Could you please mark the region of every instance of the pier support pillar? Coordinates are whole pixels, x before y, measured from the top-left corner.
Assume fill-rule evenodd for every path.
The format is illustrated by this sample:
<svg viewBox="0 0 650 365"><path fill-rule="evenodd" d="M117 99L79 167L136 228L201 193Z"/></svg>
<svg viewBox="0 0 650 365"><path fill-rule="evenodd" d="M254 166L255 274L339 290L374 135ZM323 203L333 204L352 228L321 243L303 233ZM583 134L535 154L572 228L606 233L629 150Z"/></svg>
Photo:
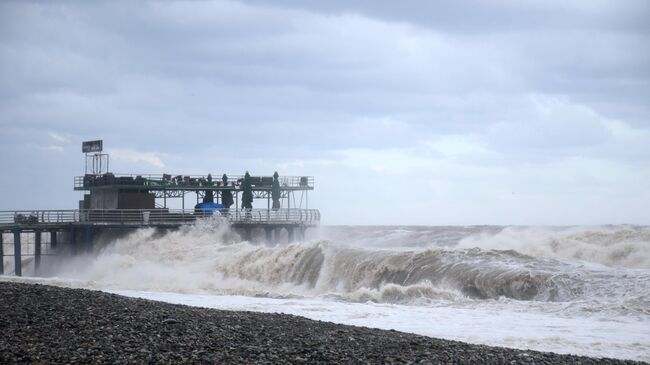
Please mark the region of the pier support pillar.
<svg viewBox="0 0 650 365"><path fill-rule="evenodd" d="M268 243L273 243L273 228L271 227L265 227L266 241Z"/></svg>
<svg viewBox="0 0 650 365"><path fill-rule="evenodd" d="M75 228L70 228L69 232L70 252L71 255L75 257L77 249L76 244L76 233L77 233Z"/></svg>
<svg viewBox="0 0 650 365"><path fill-rule="evenodd" d="M52 249L56 249L57 245L57 233L56 231L52 231L51 233L50 231L50 248Z"/></svg>
<svg viewBox="0 0 650 365"><path fill-rule="evenodd" d="M41 231L37 229L34 233L35 237L34 245L34 264L35 262L34 270L35 274L37 274L40 268L41 262Z"/></svg>
<svg viewBox="0 0 650 365"><path fill-rule="evenodd" d="M3 236L3 232L0 231L0 275L4 275L4 247Z"/></svg>
<svg viewBox="0 0 650 365"><path fill-rule="evenodd" d="M91 253L93 249L93 230L92 226L88 225L86 227L85 225L84 235L85 245L85 249L87 253Z"/></svg>
<svg viewBox="0 0 650 365"><path fill-rule="evenodd" d="M14 251L15 271L15 275L18 276L22 276L22 268L21 245L21 231L19 230L15 230L13 231L14 237Z"/></svg>
<svg viewBox="0 0 650 365"><path fill-rule="evenodd" d="M288 242L291 243L295 241L295 231L294 227L287 227L288 235Z"/></svg>

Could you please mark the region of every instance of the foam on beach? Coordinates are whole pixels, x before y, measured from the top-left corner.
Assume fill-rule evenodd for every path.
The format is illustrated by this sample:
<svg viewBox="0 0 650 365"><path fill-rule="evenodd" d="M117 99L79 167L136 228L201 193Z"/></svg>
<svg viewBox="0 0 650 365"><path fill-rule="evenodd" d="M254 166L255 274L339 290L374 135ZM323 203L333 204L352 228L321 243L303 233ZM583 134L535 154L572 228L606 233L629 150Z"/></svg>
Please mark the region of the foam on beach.
<svg viewBox="0 0 650 365"><path fill-rule="evenodd" d="M391 329L476 343L587 355L649 360L647 350L650 346L650 270L643 247L650 244L650 229L646 227L622 226L553 228L525 227L325 227L319 234L297 243L271 246L242 241L223 224L208 221L163 235L151 229L144 229L109 243L100 252L73 258L60 270L50 272L49 282L59 285L107 290L124 295L213 308L291 313L321 320Z"/></svg>

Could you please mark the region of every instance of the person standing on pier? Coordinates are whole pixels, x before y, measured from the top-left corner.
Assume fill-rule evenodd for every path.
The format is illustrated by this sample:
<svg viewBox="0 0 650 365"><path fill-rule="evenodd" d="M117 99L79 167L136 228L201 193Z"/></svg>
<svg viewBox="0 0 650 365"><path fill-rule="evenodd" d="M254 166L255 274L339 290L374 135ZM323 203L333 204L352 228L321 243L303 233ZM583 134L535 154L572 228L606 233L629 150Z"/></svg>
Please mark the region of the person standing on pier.
<svg viewBox="0 0 650 365"><path fill-rule="evenodd" d="M221 197L222 203L224 206L224 214L228 214L230 208L234 203L234 201L232 193L230 190L225 190L221 192ZM228 178L226 174L223 174L222 179L223 186L226 187L228 186Z"/></svg>
<svg viewBox="0 0 650 365"><path fill-rule="evenodd" d="M253 193L252 188L251 177L248 171L245 174L243 182L242 204L242 208L246 213L246 218L250 218L253 200Z"/></svg>
<svg viewBox="0 0 650 365"><path fill-rule="evenodd" d="M271 188L272 204L272 209L275 211L280 209L280 201L281 195L279 179L279 175L277 171L276 171L273 176L272 189Z"/></svg>

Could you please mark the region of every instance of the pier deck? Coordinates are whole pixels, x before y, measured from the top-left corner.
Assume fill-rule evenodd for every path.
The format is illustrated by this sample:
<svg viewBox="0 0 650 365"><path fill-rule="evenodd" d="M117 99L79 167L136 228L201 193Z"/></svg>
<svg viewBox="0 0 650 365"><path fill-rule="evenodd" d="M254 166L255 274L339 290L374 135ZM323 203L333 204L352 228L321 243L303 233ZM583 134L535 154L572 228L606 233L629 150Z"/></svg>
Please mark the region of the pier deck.
<svg viewBox="0 0 650 365"><path fill-rule="evenodd" d="M194 223L199 219L211 218L211 216L194 210L166 209L113 209L109 210L48 210L0 211L0 231L11 231L17 229L24 231L37 229L48 230L68 227L72 225L84 226L88 225L108 227L147 227L168 226L175 227ZM300 226L309 227L318 225L320 218L320 212L316 209L260 209L240 210L231 209L220 216L230 223L232 227L241 228L263 226Z"/></svg>
<svg viewBox="0 0 650 365"><path fill-rule="evenodd" d="M210 219L214 217L195 210L150 209L113 209L111 210L45 210L23 211L0 211L0 275L4 274L4 256L14 256L14 273L18 276L22 276L22 253L21 234L34 234L35 271L38 271L41 258L41 235L48 232L50 236L49 244L52 249L63 246L73 256L80 250L87 252L92 252L95 234L112 229L130 230L149 227L168 229L175 229L185 225L195 224L202 219ZM243 232L244 239L250 239L252 230L264 229L268 243L273 241L273 234L277 236L279 230L286 229L289 242L303 236L306 229L318 225L320 220L320 212L315 209L262 209L238 210L233 209L224 212L220 215L230 226ZM13 254L4 255L4 240L2 236L7 233L13 236Z"/></svg>

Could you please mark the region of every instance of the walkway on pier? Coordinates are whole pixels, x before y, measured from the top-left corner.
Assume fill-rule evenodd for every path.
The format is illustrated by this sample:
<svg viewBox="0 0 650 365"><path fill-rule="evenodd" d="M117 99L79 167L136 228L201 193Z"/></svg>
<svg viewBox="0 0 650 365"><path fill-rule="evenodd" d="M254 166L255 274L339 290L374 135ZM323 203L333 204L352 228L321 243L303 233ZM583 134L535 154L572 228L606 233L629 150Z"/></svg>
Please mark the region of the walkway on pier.
<svg viewBox="0 0 650 365"><path fill-rule="evenodd" d="M128 209L124 210L48 210L26 211L0 211L0 276L4 273L4 254L3 233L13 234L15 274L21 276L22 257L21 250L21 234L26 233L34 233L34 252L36 269L39 265L41 253L41 233L49 233L51 248L55 248L58 243L67 244L72 255L76 254L78 243L82 243L82 248L88 252L92 251L95 233L107 229L133 229L150 227L161 228L175 228L196 223L200 219L208 219L215 216L192 210L153 209L149 210ZM290 242L297 236L304 236L305 229L318 225L320 221L320 212L315 209L251 209L249 210L230 210L214 214L228 221L231 227L243 230L245 239L250 239L253 229L264 229L267 241L272 241L273 233L285 228ZM62 239L58 237L59 233L64 234Z"/></svg>
<svg viewBox="0 0 650 365"><path fill-rule="evenodd" d="M70 225L88 225L124 227L137 227L178 226L186 224L193 224L198 219L211 217L212 215L193 210L153 209L148 210L140 209L128 209L116 210L53 210L23 211L0 211L0 231L10 231L14 229L28 230L33 229L47 229ZM276 210L264 209L236 210L232 209L220 214L234 227L273 225L316 226L320 220L320 212L316 209L282 209Z"/></svg>

